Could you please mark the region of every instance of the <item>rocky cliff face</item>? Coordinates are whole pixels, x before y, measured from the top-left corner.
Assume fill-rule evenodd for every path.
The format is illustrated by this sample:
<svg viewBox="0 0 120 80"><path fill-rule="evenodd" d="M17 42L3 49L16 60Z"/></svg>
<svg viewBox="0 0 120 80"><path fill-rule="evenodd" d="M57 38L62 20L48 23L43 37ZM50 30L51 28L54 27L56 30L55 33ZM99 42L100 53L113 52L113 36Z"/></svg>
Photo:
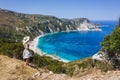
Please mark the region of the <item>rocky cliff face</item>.
<svg viewBox="0 0 120 80"><path fill-rule="evenodd" d="M0 10L0 38L10 38L19 39L26 35L28 35L32 37L33 38L39 35L44 34L56 32L68 31L69 33L69 31L78 30L76 31L80 30L80 31L82 30L86 30L86 28L88 29L92 28L95 29L96 27L97 26L88 20L89 19L84 18L70 19L72 20L64 19L60 19L53 16L49 16L33 14L27 14L19 13L12 11L1 9ZM80 26L83 24L84 24L84 26Z"/></svg>

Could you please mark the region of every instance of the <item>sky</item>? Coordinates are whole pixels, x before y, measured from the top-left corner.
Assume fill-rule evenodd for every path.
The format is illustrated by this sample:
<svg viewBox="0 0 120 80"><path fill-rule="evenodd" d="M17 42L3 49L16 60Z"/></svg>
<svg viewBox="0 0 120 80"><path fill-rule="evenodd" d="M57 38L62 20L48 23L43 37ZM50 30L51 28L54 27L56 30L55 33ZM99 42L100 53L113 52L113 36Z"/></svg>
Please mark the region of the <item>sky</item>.
<svg viewBox="0 0 120 80"><path fill-rule="evenodd" d="M118 19L120 16L120 0L0 0L0 8L5 9L6 9L18 12L30 14L39 14L50 15L55 16L59 18L66 18L70 19L75 18L87 18L91 20L118 20Z"/></svg>

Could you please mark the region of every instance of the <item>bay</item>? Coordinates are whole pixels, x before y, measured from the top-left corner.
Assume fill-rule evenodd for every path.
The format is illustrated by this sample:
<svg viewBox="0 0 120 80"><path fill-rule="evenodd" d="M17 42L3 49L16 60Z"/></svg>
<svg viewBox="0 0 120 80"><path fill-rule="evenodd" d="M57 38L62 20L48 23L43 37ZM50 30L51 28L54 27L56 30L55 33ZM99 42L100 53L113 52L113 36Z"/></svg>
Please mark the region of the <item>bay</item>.
<svg viewBox="0 0 120 80"><path fill-rule="evenodd" d="M77 31L65 32L51 33L44 36L40 38L39 39L37 47L41 50L46 54L54 55L55 56L59 58L64 61L70 61L68 62L78 60L88 57L89 57L93 55L98 52L101 48L100 44L103 40L105 36L111 34L115 27L117 23L116 21L94 21L95 22L93 23L100 24L100 29L101 27L102 31Z"/></svg>

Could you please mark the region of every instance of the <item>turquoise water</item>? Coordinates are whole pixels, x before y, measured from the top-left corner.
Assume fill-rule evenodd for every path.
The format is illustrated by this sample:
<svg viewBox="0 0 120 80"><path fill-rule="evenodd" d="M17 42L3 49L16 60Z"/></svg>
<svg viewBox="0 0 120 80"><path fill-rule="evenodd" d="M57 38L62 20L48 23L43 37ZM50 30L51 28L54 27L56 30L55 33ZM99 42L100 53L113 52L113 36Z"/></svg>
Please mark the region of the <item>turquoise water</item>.
<svg viewBox="0 0 120 80"><path fill-rule="evenodd" d="M114 30L116 23L115 21L95 21L95 23L97 23L101 24L101 28L102 30L101 32L93 31L80 31L66 32L54 33L46 35L40 38L39 37L38 45L37 47L44 52L46 53L44 54L49 54L54 55L58 57L62 60L71 61L79 60L84 58L89 57L93 55L100 50L100 42L103 40L104 36L109 34Z"/></svg>

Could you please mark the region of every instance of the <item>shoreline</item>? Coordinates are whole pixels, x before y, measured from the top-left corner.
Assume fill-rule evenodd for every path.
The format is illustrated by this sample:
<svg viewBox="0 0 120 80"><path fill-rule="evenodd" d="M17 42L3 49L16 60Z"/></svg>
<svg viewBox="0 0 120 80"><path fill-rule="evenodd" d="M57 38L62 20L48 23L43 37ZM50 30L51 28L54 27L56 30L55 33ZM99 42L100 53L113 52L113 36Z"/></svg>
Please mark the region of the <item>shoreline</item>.
<svg viewBox="0 0 120 80"><path fill-rule="evenodd" d="M41 56L48 56L52 58L53 59L64 62L71 62L68 60L63 59L58 56L47 54L38 48L37 47L39 38L43 37L44 36L55 34L65 32L73 32L78 30L74 30L70 31L72 30L68 31L56 32L45 34L40 35L36 37L31 41L30 41L29 45L30 43L30 49L34 51L34 53L39 54ZM90 31L89 29L88 31Z"/></svg>
<svg viewBox="0 0 120 80"><path fill-rule="evenodd" d="M40 37L41 37L45 35L41 35L36 37L33 39L34 40L29 42L30 46L30 49L34 51L34 53L36 53L40 55L41 56L43 56L44 55L42 51L40 51L37 47L38 41Z"/></svg>
<svg viewBox="0 0 120 80"><path fill-rule="evenodd" d="M45 53L38 48L37 47L39 38L43 36L49 35L50 34L47 34L38 36L37 37L33 39L34 40L29 42L30 46L30 50L34 51L35 54L39 54L41 56L47 56L52 58L53 59L64 62L70 62L70 61L63 59L54 55L50 55Z"/></svg>

